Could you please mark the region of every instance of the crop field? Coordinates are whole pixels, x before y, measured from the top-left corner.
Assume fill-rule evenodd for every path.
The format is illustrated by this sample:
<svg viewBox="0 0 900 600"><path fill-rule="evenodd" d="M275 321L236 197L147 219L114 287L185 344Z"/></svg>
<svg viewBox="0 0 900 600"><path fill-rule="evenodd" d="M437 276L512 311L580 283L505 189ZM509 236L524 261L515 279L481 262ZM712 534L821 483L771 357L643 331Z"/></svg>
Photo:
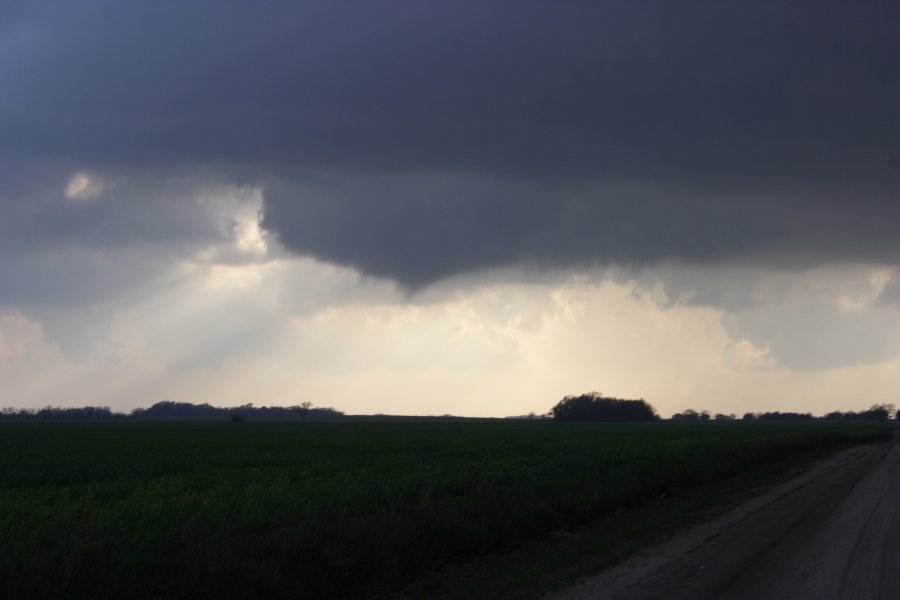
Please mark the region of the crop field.
<svg viewBox="0 0 900 600"><path fill-rule="evenodd" d="M291 422L23 422L0 424L0 597L183 598L341 598L385 589L436 569L669 496L785 458L877 439L881 430L871 425L702 423L600 424L514 421L420 421Z"/></svg>

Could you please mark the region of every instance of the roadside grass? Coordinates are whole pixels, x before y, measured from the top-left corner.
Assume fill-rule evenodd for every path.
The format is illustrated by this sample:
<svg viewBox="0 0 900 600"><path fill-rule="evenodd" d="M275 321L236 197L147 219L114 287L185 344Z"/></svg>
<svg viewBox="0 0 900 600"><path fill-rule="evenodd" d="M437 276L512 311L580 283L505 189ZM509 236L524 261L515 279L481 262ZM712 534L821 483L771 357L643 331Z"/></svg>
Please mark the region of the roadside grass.
<svg viewBox="0 0 900 600"><path fill-rule="evenodd" d="M701 423L601 424L512 421L365 420L336 423L118 422L106 423L0 423L0 574L4 597L179 598L336 598L394 593L410 582L448 571L461 564L539 540L561 536L551 556L530 570L544 587L609 560L652 537L710 503L716 482L750 481L768 469L785 468L792 461L879 438L883 430L874 425ZM517 597L498 566L495 579L460 583L450 593L479 589L478 597ZM506 577L521 580L523 567L511 565ZM589 535L592 522L615 539ZM646 518L619 518L630 510L641 510ZM576 560L593 552L592 560Z"/></svg>

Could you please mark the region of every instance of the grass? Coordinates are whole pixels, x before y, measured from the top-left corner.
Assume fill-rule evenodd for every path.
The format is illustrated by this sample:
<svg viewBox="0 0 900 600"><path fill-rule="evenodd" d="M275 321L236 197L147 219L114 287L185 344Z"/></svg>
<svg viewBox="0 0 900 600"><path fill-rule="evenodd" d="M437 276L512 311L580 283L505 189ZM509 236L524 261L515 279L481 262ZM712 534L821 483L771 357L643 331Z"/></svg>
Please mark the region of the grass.
<svg viewBox="0 0 900 600"><path fill-rule="evenodd" d="M0 422L0 578L4 597L179 598L337 598L384 591L452 565L620 513L628 507L649 506L769 464L879 438L880 428L871 425L702 423L594 424L513 421L369 421L330 423L99 422L81 423Z"/></svg>

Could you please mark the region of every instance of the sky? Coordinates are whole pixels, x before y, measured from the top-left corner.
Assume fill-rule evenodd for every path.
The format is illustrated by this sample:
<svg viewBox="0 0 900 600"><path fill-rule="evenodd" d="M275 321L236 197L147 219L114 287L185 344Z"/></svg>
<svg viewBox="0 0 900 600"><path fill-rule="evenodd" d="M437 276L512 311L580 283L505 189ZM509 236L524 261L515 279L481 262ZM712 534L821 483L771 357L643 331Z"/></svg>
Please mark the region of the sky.
<svg viewBox="0 0 900 600"><path fill-rule="evenodd" d="M167 400L229 406L314 404L353 413L497 416L544 413L566 395L595 391L616 397L645 399L664 416L689 408L723 412L858 410L899 400L900 360L900 8L897 3L408 1L328 2L18 0L0 3L0 407L109 406L121 412Z"/></svg>

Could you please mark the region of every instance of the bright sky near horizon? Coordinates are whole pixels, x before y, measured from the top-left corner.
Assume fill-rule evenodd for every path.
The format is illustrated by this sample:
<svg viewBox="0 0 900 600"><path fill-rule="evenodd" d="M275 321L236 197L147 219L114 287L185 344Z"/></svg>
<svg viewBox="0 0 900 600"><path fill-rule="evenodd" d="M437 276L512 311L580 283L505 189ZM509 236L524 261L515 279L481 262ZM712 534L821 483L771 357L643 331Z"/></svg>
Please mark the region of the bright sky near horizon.
<svg viewBox="0 0 900 600"><path fill-rule="evenodd" d="M123 411L163 400L227 405L312 403L352 413L511 415L546 411L565 395L591 391L648 401L665 416L690 407L718 412L859 410L900 398L900 37L896 33L900 5L835 3L811 8L779 2L695 7L665 3L335 2L74 2L4 2L0 17L0 407L105 405Z"/></svg>

